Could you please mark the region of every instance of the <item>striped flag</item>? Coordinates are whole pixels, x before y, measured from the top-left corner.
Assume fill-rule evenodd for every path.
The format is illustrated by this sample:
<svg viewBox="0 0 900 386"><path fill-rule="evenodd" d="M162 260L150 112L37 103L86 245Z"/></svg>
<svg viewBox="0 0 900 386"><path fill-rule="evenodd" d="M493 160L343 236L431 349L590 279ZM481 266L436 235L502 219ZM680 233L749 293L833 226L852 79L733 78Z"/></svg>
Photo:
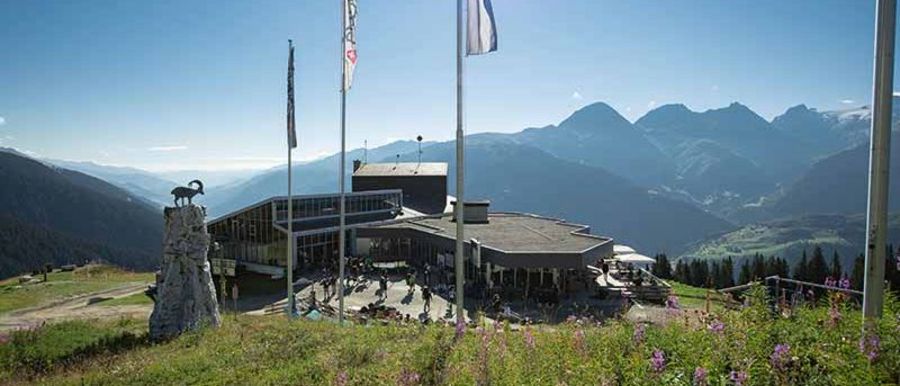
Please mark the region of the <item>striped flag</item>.
<svg viewBox="0 0 900 386"><path fill-rule="evenodd" d="M497 50L497 40L496 29L492 7L490 0L468 0L467 21L467 55L477 55L489 53Z"/></svg>
<svg viewBox="0 0 900 386"><path fill-rule="evenodd" d="M344 58L343 62L344 68L344 90L350 89L352 82L353 74L357 61L357 55L355 34L356 28L357 4L357 0L344 0L344 35L343 54Z"/></svg>
<svg viewBox="0 0 900 386"><path fill-rule="evenodd" d="M290 42L289 51L288 67L287 88L288 99L287 102L287 129L288 143L290 148L297 148L297 141L295 125L294 89L294 47Z"/></svg>

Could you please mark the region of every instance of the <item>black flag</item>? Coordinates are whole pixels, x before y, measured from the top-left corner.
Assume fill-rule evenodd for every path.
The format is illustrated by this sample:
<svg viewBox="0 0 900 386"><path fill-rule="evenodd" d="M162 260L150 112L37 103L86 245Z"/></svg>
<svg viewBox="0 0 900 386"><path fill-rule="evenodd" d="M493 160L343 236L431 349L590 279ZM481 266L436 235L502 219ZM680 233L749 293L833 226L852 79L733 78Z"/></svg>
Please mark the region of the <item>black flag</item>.
<svg viewBox="0 0 900 386"><path fill-rule="evenodd" d="M287 127L288 143L290 148L297 148L297 141L295 125L294 89L293 74L294 76L294 48L291 41L289 39L289 52L287 86L287 93L288 97L287 106Z"/></svg>

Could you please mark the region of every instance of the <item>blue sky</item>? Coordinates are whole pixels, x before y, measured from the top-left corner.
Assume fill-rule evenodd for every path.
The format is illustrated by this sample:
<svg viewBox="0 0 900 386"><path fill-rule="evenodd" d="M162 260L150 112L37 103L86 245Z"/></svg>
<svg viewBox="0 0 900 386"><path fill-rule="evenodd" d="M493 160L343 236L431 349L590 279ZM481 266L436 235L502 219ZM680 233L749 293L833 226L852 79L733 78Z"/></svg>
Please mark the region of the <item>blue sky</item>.
<svg viewBox="0 0 900 386"><path fill-rule="evenodd" d="M0 0L0 143L46 157L134 166L153 170L253 168L285 162L284 126L287 38L293 38L297 47L297 110L300 147L295 156L306 160L339 150L340 1L44 1ZM801 102L825 110L867 105L871 92L874 0L744 1L493 0L499 35L499 52L466 59L467 132L510 132L559 122L581 105L604 100L632 121L657 105L677 102L699 111L741 101L768 119ZM428 141L452 139L455 125L455 0L359 0L358 39L359 60L354 86L348 97L348 147L373 146L422 134Z"/></svg>

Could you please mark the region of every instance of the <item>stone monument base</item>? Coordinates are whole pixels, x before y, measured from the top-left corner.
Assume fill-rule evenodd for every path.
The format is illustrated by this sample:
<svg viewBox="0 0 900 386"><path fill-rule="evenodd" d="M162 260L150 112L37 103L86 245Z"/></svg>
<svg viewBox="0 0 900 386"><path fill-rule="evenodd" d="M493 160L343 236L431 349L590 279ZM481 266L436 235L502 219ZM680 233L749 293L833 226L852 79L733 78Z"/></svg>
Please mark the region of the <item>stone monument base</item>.
<svg viewBox="0 0 900 386"><path fill-rule="evenodd" d="M188 330L193 330L206 326L218 326L221 320L213 281L207 256L210 241L205 222L205 208L193 204L182 207L168 207L164 208L165 224L163 255L160 274L157 279L157 291L155 304L149 320L149 330L151 339L160 340L172 338Z"/></svg>

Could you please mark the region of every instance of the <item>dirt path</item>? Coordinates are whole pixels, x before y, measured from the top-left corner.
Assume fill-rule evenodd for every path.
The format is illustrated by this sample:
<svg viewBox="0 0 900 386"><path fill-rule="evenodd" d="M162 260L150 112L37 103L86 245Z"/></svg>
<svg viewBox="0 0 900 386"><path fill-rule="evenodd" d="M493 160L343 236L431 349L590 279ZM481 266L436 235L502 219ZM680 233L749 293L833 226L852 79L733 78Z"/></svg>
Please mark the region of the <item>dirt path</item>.
<svg viewBox="0 0 900 386"><path fill-rule="evenodd" d="M45 305L35 307L16 310L0 316L0 331L35 327L47 322L76 319L99 319L124 317L147 318L152 309L152 305L131 305L107 306L95 303L100 299L110 299L124 297L143 292L146 287L146 283L126 283L119 287L76 296Z"/></svg>

